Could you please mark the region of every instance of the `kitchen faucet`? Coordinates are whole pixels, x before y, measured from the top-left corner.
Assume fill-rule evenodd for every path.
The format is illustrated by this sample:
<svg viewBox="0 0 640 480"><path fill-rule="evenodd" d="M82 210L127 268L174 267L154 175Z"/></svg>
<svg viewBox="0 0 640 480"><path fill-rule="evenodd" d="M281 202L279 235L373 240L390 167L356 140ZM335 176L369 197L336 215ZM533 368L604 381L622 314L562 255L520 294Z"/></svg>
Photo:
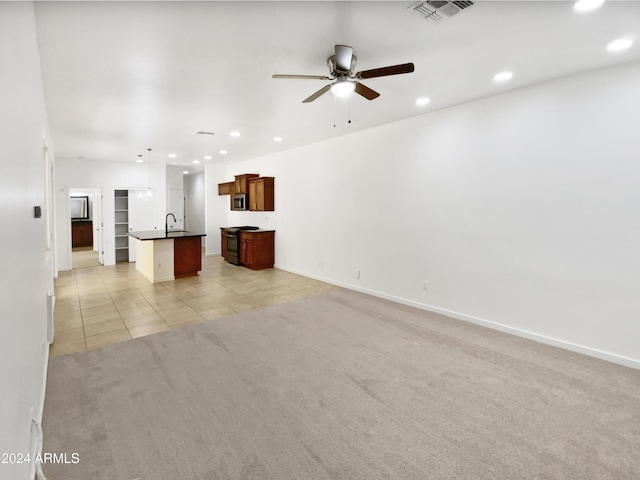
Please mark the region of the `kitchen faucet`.
<svg viewBox="0 0 640 480"><path fill-rule="evenodd" d="M177 222L176 218L173 213L168 213L165 218L165 233L167 237L169 232L168 223L168 218L169 216L173 217L173 218L174 223Z"/></svg>

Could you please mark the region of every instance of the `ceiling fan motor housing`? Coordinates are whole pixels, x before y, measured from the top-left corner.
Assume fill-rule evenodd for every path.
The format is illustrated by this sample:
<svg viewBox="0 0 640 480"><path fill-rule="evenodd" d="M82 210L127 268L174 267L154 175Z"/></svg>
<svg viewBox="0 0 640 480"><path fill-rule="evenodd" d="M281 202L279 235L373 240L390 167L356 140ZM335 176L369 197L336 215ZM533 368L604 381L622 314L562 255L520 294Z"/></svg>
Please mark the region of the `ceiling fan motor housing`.
<svg viewBox="0 0 640 480"><path fill-rule="evenodd" d="M352 55L350 69L347 71L343 71L338 68L335 55L333 55L327 59L327 63L332 76L337 77L343 76L354 77L354 73L355 67L357 63L357 57L354 55Z"/></svg>

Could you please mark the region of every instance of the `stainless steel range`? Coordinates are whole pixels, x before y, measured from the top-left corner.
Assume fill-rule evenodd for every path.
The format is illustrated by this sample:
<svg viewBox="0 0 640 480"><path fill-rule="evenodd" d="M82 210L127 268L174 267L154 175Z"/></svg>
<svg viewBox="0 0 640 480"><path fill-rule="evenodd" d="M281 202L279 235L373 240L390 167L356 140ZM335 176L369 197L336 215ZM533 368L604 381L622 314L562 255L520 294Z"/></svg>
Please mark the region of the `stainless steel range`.
<svg viewBox="0 0 640 480"><path fill-rule="evenodd" d="M260 227L252 226L239 226L225 229L226 249L226 260L235 265L241 265L240 258L240 245L239 234L241 231L252 230L258 230Z"/></svg>

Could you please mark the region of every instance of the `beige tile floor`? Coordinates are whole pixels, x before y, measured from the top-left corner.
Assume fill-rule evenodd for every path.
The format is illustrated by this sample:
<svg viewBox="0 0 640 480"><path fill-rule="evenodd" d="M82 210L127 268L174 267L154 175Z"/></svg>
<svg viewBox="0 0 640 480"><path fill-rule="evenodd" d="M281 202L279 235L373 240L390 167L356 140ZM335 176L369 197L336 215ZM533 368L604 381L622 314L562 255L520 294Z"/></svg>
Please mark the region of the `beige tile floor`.
<svg viewBox="0 0 640 480"><path fill-rule="evenodd" d="M101 265L98 258L98 252L94 252L91 247L81 247L72 249L72 264L73 268L79 268L100 266Z"/></svg>
<svg viewBox="0 0 640 480"><path fill-rule="evenodd" d="M199 276L153 284L135 270L135 263L119 263L115 266L82 268L61 272L55 282L55 336L49 351L52 356L67 354L108 345L245 311L256 309L321 293L336 288L330 284L276 269L254 271L227 263L219 256L203 257L203 269Z"/></svg>

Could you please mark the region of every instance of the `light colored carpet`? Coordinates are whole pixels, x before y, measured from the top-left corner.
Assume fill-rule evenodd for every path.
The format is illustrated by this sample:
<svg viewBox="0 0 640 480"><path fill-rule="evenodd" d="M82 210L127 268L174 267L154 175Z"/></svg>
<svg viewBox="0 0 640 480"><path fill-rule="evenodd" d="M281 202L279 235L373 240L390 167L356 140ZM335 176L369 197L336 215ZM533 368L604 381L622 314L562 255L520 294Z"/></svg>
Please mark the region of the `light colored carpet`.
<svg viewBox="0 0 640 480"><path fill-rule="evenodd" d="M328 293L154 335L92 351L51 358L44 420L45 452L79 453L80 463L44 465L49 480L253 479L294 480L319 479L470 479L637 480L640 476L640 371L630 369L347 290L338 289Z"/></svg>

